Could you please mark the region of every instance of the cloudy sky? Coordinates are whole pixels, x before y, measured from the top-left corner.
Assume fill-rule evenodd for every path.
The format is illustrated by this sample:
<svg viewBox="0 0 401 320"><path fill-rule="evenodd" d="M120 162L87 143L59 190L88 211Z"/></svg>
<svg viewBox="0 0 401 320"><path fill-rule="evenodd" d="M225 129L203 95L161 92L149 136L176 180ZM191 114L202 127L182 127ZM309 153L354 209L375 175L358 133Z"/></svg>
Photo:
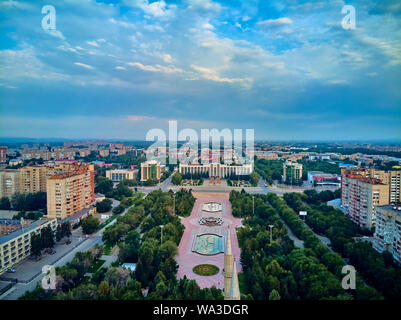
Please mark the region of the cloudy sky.
<svg viewBox="0 0 401 320"><path fill-rule="evenodd" d="M157 0L83 0L47 1L0 0L0 137L32 137L145 139L146 133L150 128L167 128L168 119L178 120L179 128L253 128L257 139L328 139L332 140L355 139L399 139L401 135L401 0L346 1L356 8L356 30L344 30L341 24L344 1L248 0ZM42 8L51 4L56 10L56 30L42 29Z"/></svg>

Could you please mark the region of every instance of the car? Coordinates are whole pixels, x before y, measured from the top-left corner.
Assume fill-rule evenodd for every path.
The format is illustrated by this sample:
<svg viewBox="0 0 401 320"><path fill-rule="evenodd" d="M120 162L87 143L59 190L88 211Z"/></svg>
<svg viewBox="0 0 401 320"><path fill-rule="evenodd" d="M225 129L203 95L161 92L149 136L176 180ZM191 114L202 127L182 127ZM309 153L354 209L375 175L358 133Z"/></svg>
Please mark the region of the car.
<svg viewBox="0 0 401 320"><path fill-rule="evenodd" d="M10 268L6 271L10 273L15 273L16 271L16 269L14 268Z"/></svg>

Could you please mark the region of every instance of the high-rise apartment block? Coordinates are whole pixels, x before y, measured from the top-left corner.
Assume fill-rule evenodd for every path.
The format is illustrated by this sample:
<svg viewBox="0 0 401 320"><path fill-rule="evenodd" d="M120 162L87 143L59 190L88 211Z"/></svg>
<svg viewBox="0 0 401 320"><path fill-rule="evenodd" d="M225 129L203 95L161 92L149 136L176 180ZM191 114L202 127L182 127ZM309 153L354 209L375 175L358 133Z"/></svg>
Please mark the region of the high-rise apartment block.
<svg viewBox="0 0 401 320"><path fill-rule="evenodd" d="M373 246L377 251L381 252L386 251L390 252L395 260L401 263L401 206L386 205L388 206L382 206L376 207L375 214L376 212L376 227L375 229Z"/></svg>
<svg viewBox="0 0 401 320"><path fill-rule="evenodd" d="M283 180L290 183L294 183L299 182L302 178L302 172L303 168L302 164L296 162L290 161L286 161L283 165Z"/></svg>
<svg viewBox="0 0 401 320"><path fill-rule="evenodd" d="M11 198L12 195L18 192L20 187L19 180L20 174L18 170L12 169L7 169L3 171L0 171L0 198L5 197Z"/></svg>
<svg viewBox="0 0 401 320"><path fill-rule="evenodd" d="M381 180L364 176L354 171L345 171L342 176L341 187L341 204L345 211L352 221L361 227L371 229L375 224L375 207L389 204L389 185L383 184Z"/></svg>
<svg viewBox="0 0 401 320"><path fill-rule="evenodd" d="M4 147L0 146L0 163L5 163L6 161L7 151L7 147Z"/></svg>
<svg viewBox="0 0 401 320"><path fill-rule="evenodd" d="M90 206L95 201L94 186L94 165L90 164L91 165L86 165L64 174L54 175L47 180L47 217L52 218L63 219L71 216Z"/></svg>

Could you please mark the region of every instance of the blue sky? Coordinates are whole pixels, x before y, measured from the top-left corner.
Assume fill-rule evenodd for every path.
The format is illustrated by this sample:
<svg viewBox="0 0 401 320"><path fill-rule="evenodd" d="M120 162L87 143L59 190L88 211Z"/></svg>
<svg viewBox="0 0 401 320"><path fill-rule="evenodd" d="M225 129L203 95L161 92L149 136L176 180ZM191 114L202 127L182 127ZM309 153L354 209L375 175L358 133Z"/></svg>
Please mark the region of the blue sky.
<svg viewBox="0 0 401 320"><path fill-rule="evenodd" d="M400 139L401 135L401 1L356 1L226 0L218 1L206 0L160 1L140 0L102 1L88 0L44 1L0 0L0 137L108 138L143 139L150 128L167 128L168 119L178 120L179 128L255 129L255 139L366 140ZM41 29L43 5L53 5L56 10L56 30L51 32ZM341 11L344 4L352 4L356 10L356 30L345 30L340 26L344 16Z"/></svg>

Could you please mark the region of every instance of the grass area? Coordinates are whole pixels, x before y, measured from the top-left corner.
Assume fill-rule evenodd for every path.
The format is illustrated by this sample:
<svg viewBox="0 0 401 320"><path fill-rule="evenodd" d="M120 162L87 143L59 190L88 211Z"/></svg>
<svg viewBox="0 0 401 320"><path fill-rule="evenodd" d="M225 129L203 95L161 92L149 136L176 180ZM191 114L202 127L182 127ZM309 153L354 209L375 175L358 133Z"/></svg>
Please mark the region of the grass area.
<svg viewBox="0 0 401 320"><path fill-rule="evenodd" d="M198 265L193 268L193 272L199 275L204 276L211 276L216 274L219 272L219 268L217 266L208 264L200 264L202 265Z"/></svg>
<svg viewBox="0 0 401 320"><path fill-rule="evenodd" d="M113 220L117 219L119 215L117 214L116 214L112 216L101 224L100 226L99 224L99 230L103 228L113 221Z"/></svg>
<svg viewBox="0 0 401 320"><path fill-rule="evenodd" d="M91 273L93 273L97 271L105 262L105 260L100 259L96 260L88 269L88 272Z"/></svg>
<svg viewBox="0 0 401 320"><path fill-rule="evenodd" d="M108 256L111 255L112 248L113 248L110 244L106 242L104 245L104 247L103 254Z"/></svg>

